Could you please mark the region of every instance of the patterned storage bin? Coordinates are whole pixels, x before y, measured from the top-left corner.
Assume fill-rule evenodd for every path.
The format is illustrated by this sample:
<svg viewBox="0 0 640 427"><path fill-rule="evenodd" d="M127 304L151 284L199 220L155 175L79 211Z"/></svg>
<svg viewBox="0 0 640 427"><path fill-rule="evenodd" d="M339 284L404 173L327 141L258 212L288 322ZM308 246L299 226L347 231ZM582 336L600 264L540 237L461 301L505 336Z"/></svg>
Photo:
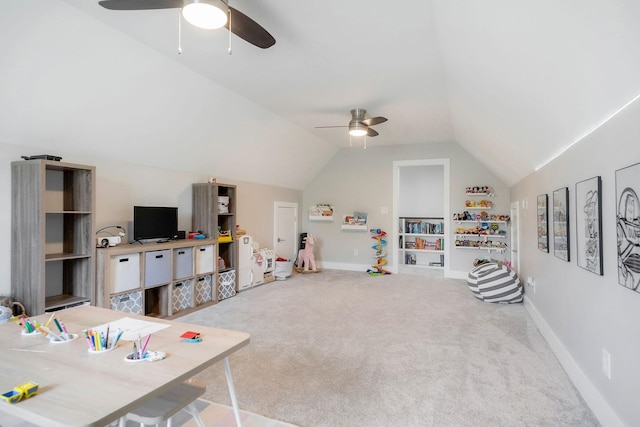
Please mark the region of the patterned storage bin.
<svg viewBox="0 0 640 427"><path fill-rule="evenodd" d="M221 300L232 297L236 295L235 284L235 280L236 276L235 274L235 270L230 270L225 272L219 273L218 278L218 299Z"/></svg>
<svg viewBox="0 0 640 427"><path fill-rule="evenodd" d="M133 292L119 295L111 296L111 309L118 311L143 315L142 295L142 291L137 291Z"/></svg>
<svg viewBox="0 0 640 427"><path fill-rule="evenodd" d="M213 300L213 275L207 275L205 276L201 276L196 279L195 290L195 304L199 305Z"/></svg>
<svg viewBox="0 0 640 427"><path fill-rule="evenodd" d="M182 310L192 307L192 287L193 281L191 279L180 282L174 283L172 286L172 312L175 313Z"/></svg>

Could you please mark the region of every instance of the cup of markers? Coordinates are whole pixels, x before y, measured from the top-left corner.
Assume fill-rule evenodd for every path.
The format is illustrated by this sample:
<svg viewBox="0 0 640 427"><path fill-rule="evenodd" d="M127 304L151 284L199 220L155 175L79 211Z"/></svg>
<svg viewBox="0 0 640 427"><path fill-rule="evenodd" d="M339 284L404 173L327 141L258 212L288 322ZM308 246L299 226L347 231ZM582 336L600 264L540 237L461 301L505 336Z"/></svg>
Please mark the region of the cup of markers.
<svg viewBox="0 0 640 427"><path fill-rule="evenodd" d="M40 335L41 333L39 328L40 326L36 320L32 320L24 316L18 319L18 324L23 328L21 334L25 336L31 336Z"/></svg>
<svg viewBox="0 0 640 427"><path fill-rule="evenodd" d="M66 327L62 321L57 318L55 313L51 315L51 316L45 325L41 325L37 328L42 332L45 333L50 342L55 344L66 343L74 340L78 338L78 334L69 333ZM52 321L56 327L50 326ZM55 328L56 332L53 332Z"/></svg>
<svg viewBox="0 0 640 427"><path fill-rule="evenodd" d="M167 355L163 352L153 351L148 351L147 347L152 334L148 334L145 339L143 343L139 336L138 340L133 342L133 351L125 356L124 359L127 362L155 361L164 359Z"/></svg>
<svg viewBox="0 0 640 427"><path fill-rule="evenodd" d="M107 326L106 331L102 331L95 329L88 329L83 331L88 344L88 351L91 353L102 353L110 351L116 348L121 337L124 331L119 329L110 332L110 328Z"/></svg>

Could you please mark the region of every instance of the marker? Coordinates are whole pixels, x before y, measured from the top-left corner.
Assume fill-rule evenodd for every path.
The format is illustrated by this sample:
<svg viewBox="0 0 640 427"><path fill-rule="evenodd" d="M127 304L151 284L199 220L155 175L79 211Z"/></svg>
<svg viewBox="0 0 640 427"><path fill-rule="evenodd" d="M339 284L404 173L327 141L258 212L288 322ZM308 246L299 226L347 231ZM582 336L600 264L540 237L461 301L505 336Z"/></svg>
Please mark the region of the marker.
<svg viewBox="0 0 640 427"><path fill-rule="evenodd" d="M116 347L118 342L123 334L124 331L121 331L119 328L116 332L116 335L113 341L112 342L111 348L115 348Z"/></svg>
<svg viewBox="0 0 640 427"><path fill-rule="evenodd" d="M51 321L54 319L55 313L53 313L50 317L49 319L44 326L48 328Z"/></svg>
<svg viewBox="0 0 640 427"><path fill-rule="evenodd" d="M54 318L54 322L56 325L58 329L62 334L63 330L57 318Z"/></svg>
<svg viewBox="0 0 640 427"><path fill-rule="evenodd" d="M141 358L145 358L144 357L149 340L150 340L151 334L148 334L146 338L142 348L141 351Z"/></svg>
<svg viewBox="0 0 640 427"><path fill-rule="evenodd" d="M54 333L50 329L45 326L41 326L40 328L46 332L48 334L52 335L55 339L57 341L61 341L65 340L61 336Z"/></svg>
<svg viewBox="0 0 640 427"><path fill-rule="evenodd" d="M33 329L30 324L28 319L25 319L24 324L24 326L26 330L28 333L32 333L33 331Z"/></svg>
<svg viewBox="0 0 640 427"><path fill-rule="evenodd" d="M62 336L67 340L69 339L68 332L66 327L62 321L59 322L62 328Z"/></svg>

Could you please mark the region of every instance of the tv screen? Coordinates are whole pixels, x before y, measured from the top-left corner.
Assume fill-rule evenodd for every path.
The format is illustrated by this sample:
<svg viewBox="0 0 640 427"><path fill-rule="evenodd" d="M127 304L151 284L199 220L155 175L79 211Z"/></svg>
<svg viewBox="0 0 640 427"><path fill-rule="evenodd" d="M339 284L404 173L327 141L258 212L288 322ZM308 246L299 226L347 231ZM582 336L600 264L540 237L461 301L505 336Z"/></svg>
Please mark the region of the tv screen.
<svg viewBox="0 0 640 427"><path fill-rule="evenodd" d="M176 239L178 235L178 207L172 207L138 206L134 206L133 231L135 241L146 240L163 240Z"/></svg>

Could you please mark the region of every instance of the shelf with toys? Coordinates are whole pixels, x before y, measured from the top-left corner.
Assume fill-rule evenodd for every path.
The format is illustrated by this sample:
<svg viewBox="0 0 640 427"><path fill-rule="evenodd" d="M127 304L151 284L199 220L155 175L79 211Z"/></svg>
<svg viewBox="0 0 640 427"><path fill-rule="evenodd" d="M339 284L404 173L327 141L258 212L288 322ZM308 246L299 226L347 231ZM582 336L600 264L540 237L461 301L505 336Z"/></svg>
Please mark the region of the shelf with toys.
<svg viewBox="0 0 640 427"><path fill-rule="evenodd" d="M465 194L469 196L485 196L494 197L494 193L492 187L488 186L476 186L472 187L466 187L466 189Z"/></svg>
<svg viewBox="0 0 640 427"><path fill-rule="evenodd" d="M465 202L465 211L453 214L452 221L458 226L454 231L455 242L453 246L457 249L466 249L483 250L503 252L506 250L507 226L510 220L510 216L505 214L489 214L488 211L494 208L494 202L485 198L487 197L496 197L492 188L488 186L476 186L472 187L466 187L465 196L481 196L486 197L480 200L473 199L467 199ZM479 213L470 212L474 210L479 210Z"/></svg>
<svg viewBox="0 0 640 427"><path fill-rule="evenodd" d="M324 203L315 205L309 208L309 221L322 221L333 222L333 214L334 210L332 205Z"/></svg>

